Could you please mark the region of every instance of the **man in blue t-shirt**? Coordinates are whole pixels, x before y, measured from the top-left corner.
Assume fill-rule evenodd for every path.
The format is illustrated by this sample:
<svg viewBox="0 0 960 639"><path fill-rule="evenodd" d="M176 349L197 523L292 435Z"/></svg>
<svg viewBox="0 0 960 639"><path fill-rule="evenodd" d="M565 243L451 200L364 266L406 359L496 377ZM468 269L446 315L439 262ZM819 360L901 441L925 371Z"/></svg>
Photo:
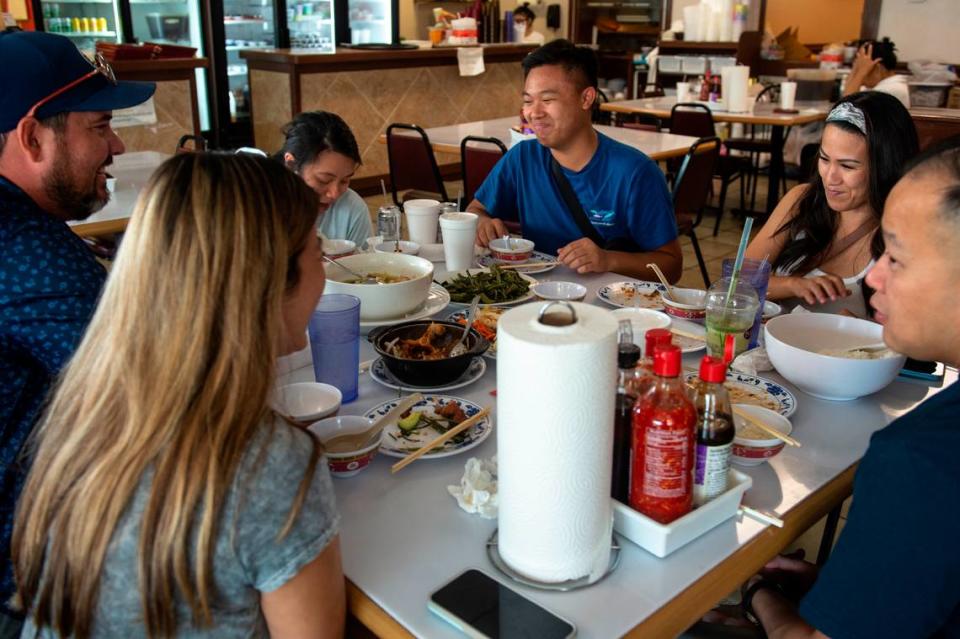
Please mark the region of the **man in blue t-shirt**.
<svg viewBox="0 0 960 639"><path fill-rule="evenodd" d="M611 271L644 279L657 279L646 264L655 262L672 282L679 279L682 269L682 257L671 198L659 167L640 151L599 134L592 126L591 113L597 94L597 62L593 51L558 39L528 54L522 63L524 72L523 114L538 138L516 144L492 170L466 209L480 216L477 241L483 246L508 232L500 218L520 219L525 237L535 242L537 250L557 254L563 263L581 273ZM562 194L553 166L555 161L582 210L582 223L592 225L591 233L582 231Z"/></svg>
<svg viewBox="0 0 960 639"><path fill-rule="evenodd" d="M768 564L763 577L748 589L744 604L752 609L771 638L900 639L935 637L960 637L960 512L955 505L960 489L960 466L956 459L960 444L960 384L954 383L874 435L855 477L853 502L844 528L830 559L818 576L811 564L780 557ZM884 327L883 340L893 349L918 359L960 364L960 298L957 294L960 266L960 137L921 156L889 194L881 223L887 250L865 279L877 291L870 302ZM804 594L798 609L789 596Z"/></svg>
<svg viewBox="0 0 960 639"><path fill-rule="evenodd" d="M0 33L0 58L5 66L0 78L0 639L19 635L19 615L6 606L14 591L10 558L10 544L16 503L27 469L21 453L54 380L75 349L94 310L106 273L83 241L67 227L67 220L82 219L107 204L106 168L125 147L111 128L111 110L140 104L154 94L154 83L117 82L111 70L100 59L95 66L65 37L43 32Z"/></svg>

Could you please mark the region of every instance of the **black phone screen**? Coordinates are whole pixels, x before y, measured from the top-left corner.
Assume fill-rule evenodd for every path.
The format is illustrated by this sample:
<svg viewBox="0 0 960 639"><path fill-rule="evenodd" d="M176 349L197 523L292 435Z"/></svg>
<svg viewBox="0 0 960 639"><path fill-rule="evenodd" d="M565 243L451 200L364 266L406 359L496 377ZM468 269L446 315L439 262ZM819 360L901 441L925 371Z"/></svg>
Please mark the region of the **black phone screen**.
<svg viewBox="0 0 960 639"><path fill-rule="evenodd" d="M468 570L431 595L432 602L471 626L479 632L493 639L565 639L573 634L574 628L567 622L555 616L543 608L477 570Z"/></svg>

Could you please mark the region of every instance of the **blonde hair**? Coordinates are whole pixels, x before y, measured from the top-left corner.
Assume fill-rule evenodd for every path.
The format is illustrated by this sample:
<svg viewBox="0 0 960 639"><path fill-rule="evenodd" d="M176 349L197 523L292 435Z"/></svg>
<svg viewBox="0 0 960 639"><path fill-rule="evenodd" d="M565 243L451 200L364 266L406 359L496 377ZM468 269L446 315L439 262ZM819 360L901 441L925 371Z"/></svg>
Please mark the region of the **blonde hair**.
<svg viewBox="0 0 960 639"><path fill-rule="evenodd" d="M176 596L188 603L195 625L211 626L214 591L213 558L221 511L239 464L261 425L272 415L268 405L282 329L281 303L298 278L297 259L313 230L318 207L316 196L296 175L273 161L251 156L183 154L164 162L142 193L97 310L82 341L64 373L32 442L33 463L18 508L12 546L20 605L40 628L49 626L61 635L89 636L94 621L101 574L112 535L146 471L153 471L139 539L139 578L144 624L150 637L176 634ZM304 477L281 537L295 520L316 464L316 454ZM197 545L192 566L189 552Z"/></svg>

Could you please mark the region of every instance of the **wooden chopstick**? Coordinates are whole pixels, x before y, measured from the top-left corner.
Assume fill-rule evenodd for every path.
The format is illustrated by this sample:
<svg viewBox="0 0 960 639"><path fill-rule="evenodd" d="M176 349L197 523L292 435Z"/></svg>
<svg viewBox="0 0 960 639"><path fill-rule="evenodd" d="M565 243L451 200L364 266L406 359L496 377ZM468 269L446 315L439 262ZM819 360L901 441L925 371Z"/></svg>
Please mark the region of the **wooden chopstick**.
<svg viewBox="0 0 960 639"><path fill-rule="evenodd" d="M489 414L490 408L484 408L472 417L467 419L438 437L423 446L398 462L391 467L391 473L397 472L432 449L444 443L474 425Z"/></svg>
<svg viewBox="0 0 960 639"><path fill-rule="evenodd" d="M502 270L515 269L532 268L536 268L541 267L547 265L553 264L556 262L540 261L535 262L530 262L519 264L514 264L496 265Z"/></svg>
<svg viewBox="0 0 960 639"><path fill-rule="evenodd" d="M679 336L699 341L706 342L706 336L697 334L690 332L677 328L671 326L669 330L672 333Z"/></svg>
<svg viewBox="0 0 960 639"><path fill-rule="evenodd" d="M801 447L802 445L799 441L783 433L761 421L742 409L734 406L732 411L736 414L774 437L783 441L790 446Z"/></svg>
<svg viewBox="0 0 960 639"><path fill-rule="evenodd" d="M783 528L785 522L780 518L770 513L757 510L741 504L739 510L742 515L749 517L757 521L771 525L776 527Z"/></svg>

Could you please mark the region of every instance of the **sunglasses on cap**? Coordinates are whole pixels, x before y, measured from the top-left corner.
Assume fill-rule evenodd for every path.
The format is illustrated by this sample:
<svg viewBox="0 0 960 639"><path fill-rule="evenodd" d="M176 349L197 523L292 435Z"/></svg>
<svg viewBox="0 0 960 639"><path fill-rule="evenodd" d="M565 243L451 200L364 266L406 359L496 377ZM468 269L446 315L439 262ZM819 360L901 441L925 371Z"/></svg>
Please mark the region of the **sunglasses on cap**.
<svg viewBox="0 0 960 639"><path fill-rule="evenodd" d="M97 52L91 62L93 68L87 73L79 77L48 95L37 102L31 107L24 117L26 118L35 117L37 110L57 97L90 79L100 75L107 79L109 83L115 86L117 85L117 80L112 68L103 57L101 53Z"/></svg>

